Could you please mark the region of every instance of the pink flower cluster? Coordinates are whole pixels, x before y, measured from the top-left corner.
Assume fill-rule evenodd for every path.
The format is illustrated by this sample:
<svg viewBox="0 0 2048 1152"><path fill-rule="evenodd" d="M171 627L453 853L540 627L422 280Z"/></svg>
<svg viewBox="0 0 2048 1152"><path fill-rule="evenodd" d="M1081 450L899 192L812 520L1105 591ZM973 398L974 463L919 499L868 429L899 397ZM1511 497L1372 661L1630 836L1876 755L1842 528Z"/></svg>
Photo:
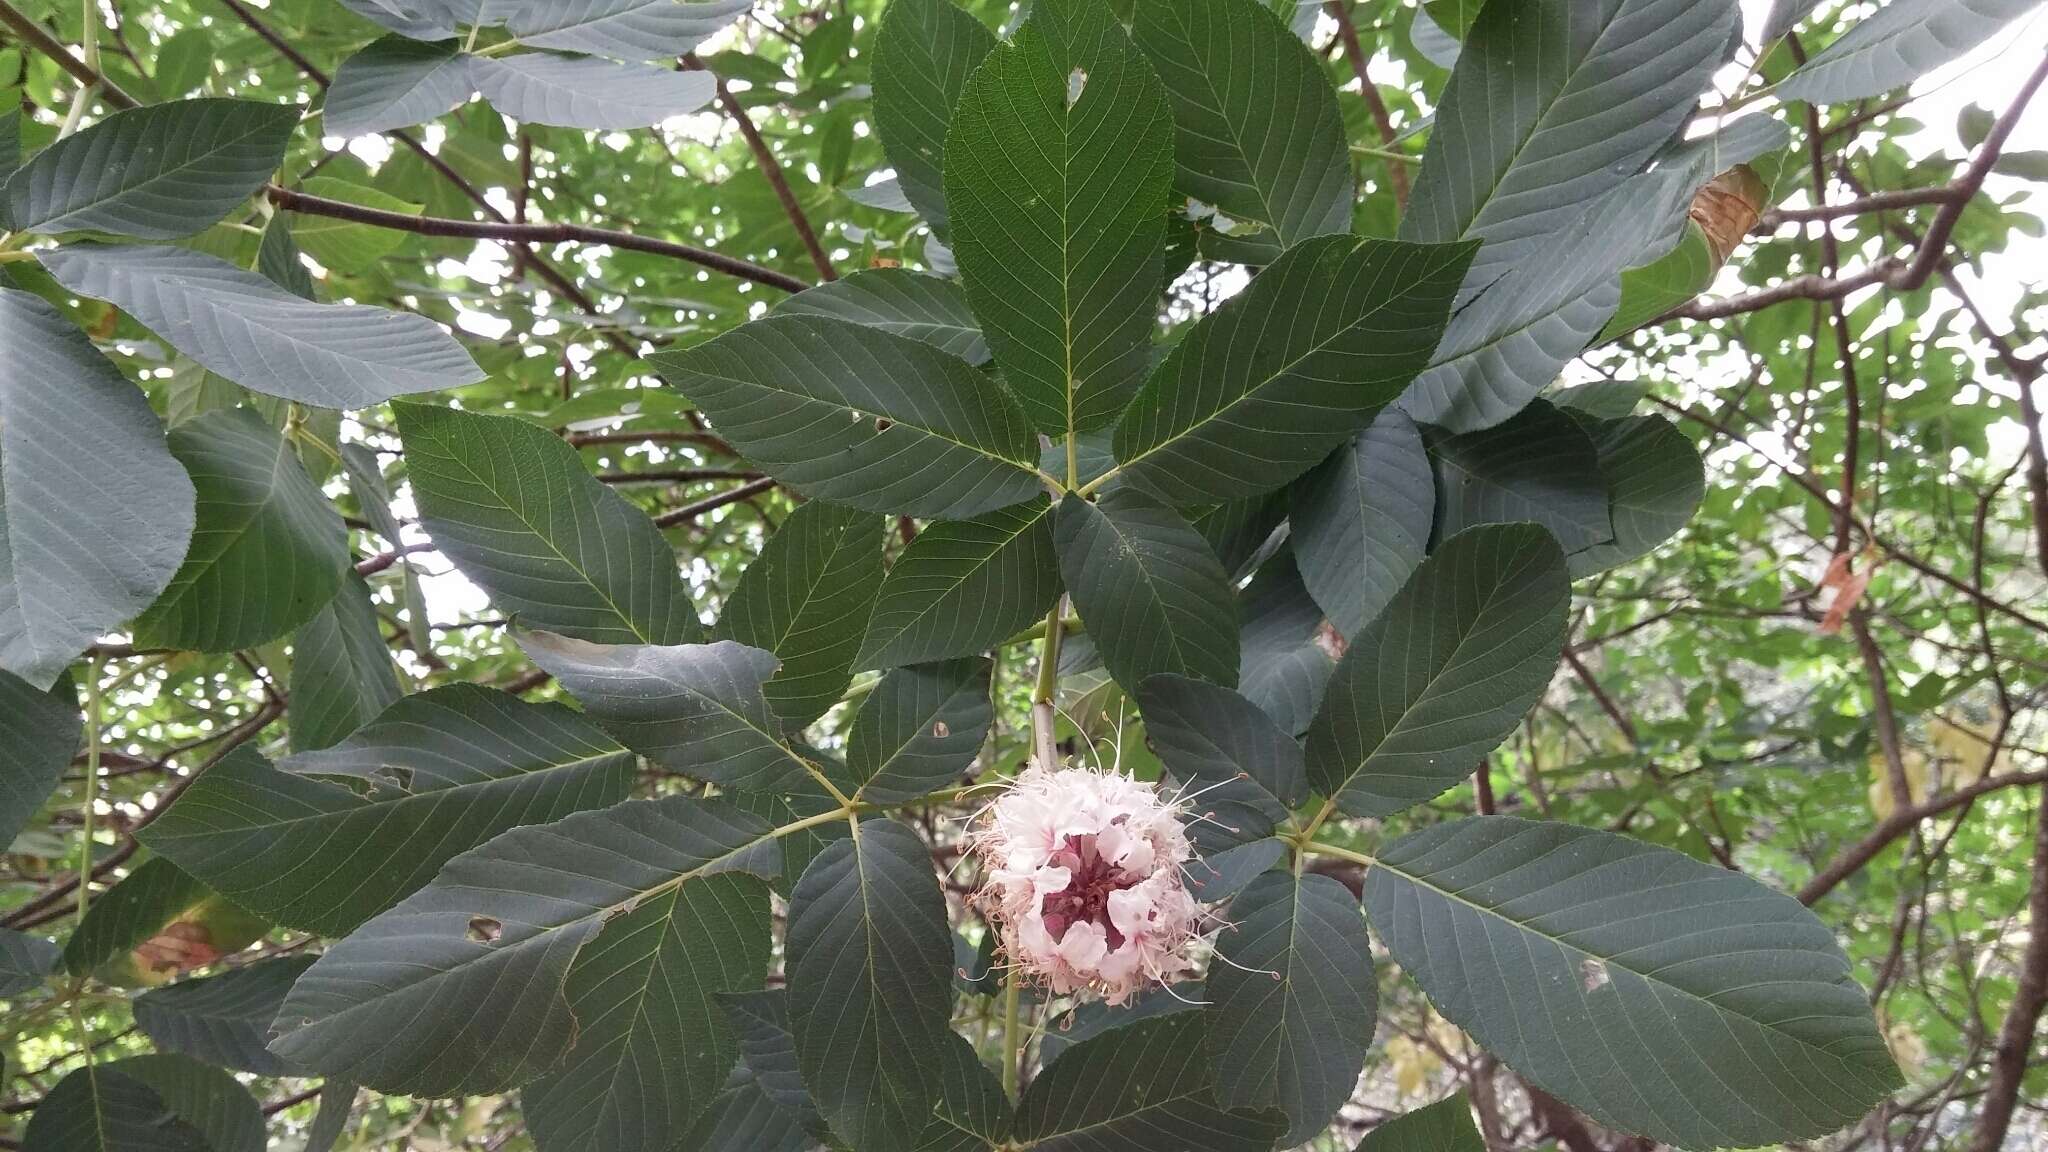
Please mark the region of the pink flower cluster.
<svg viewBox="0 0 2048 1152"><path fill-rule="evenodd" d="M1172 982L1188 976L1196 965L1190 953L1205 912L1187 890L1181 870L1194 854L1180 821L1181 806L1164 801L1155 788L1125 775L1074 768L1047 770L1035 766L1020 774L990 809L974 836L975 849L986 865L987 883L976 900L998 927L1008 960L1059 995L1090 991L1112 1004L1121 1004L1151 982Z"/></svg>

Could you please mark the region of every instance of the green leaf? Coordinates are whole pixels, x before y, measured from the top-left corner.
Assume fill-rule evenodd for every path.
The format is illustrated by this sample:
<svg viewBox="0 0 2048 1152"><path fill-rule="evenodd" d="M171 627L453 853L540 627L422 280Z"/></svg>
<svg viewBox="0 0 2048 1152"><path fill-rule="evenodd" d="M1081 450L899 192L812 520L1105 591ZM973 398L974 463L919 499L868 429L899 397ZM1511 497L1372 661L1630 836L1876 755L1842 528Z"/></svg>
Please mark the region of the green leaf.
<svg viewBox="0 0 2048 1152"><path fill-rule="evenodd" d="M800 492L873 512L953 519L973 516L1028 499L1040 490L1037 439L1019 403L1002 385L923 342L819 315L771 315L682 352L661 353L647 358L672 386L696 403L742 454Z"/></svg>
<svg viewBox="0 0 2048 1152"><path fill-rule="evenodd" d="M1004 1143L1012 1118L1010 1104L997 1078L981 1060L973 1045L958 1034L947 1034L939 1044L940 1098L911 1152L990 1152Z"/></svg>
<svg viewBox="0 0 2048 1152"><path fill-rule="evenodd" d="M1406 414L1390 408L1297 485L1290 510L1293 550L1302 580L1342 637L1354 636L1380 614L1422 559L1430 538L1436 498L1435 481L1421 435Z"/></svg>
<svg viewBox="0 0 2048 1152"><path fill-rule="evenodd" d="M620 130L656 126L670 118L701 109L716 96L716 81L709 73L584 57L537 52L498 57L470 57L471 81L497 111L524 123L593 130Z"/></svg>
<svg viewBox="0 0 2048 1152"><path fill-rule="evenodd" d="M186 468L197 491L197 523L185 561L159 599L133 626L138 646L224 653L274 640L316 617L340 589L347 563L346 529L338 512L309 477L288 444L249 409L234 409L208 413L182 424L168 435L169 449Z"/></svg>
<svg viewBox="0 0 2048 1152"><path fill-rule="evenodd" d="M1278 1108L1289 1117L1289 1130L1278 1143L1290 1147L1322 1134L1357 1087L1377 1019L1377 989L1364 916L1357 900L1343 884L1328 876L1265 872L1230 902L1229 924L1216 940L1218 963L1212 963L1205 986L1207 1047L1222 1106L1236 1108Z"/></svg>
<svg viewBox="0 0 2048 1152"><path fill-rule="evenodd" d="M253 751L239 750L200 775L140 835L146 844L243 906L290 927L326 935L342 935L427 883L447 860L513 827L553 820L623 799L632 773L632 756L561 704L533 705L479 685L453 685L403 698L365 727L331 749L291 756L274 768Z"/></svg>
<svg viewBox="0 0 2048 1152"><path fill-rule="evenodd" d="M184 469L165 447L162 428L140 391L48 303L25 292L0 288L0 670L47 690L84 648L149 606L177 573L192 534L194 496ZM122 548L103 547L107 539L119 539Z"/></svg>
<svg viewBox="0 0 2048 1152"><path fill-rule="evenodd" d="M14 89L0 89L0 103L5 103L6 107L0 107L0 189L4 189L7 180L20 165L22 152L19 130L21 115ZM10 210L4 200L0 200L0 226L8 225Z"/></svg>
<svg viewBox="0 0 2048 1152"><path fill-rule="evenodd" d="M1103 1149L1170 1148L1178 1152L1270 1152L1287 1127L1283 1116L1273 1112L1228 1111L1217 1105L1205 1055L1205 1014L1185 1012L1133 1023L1072 1046L1032 1082L1018 1106L1014 1132L1037 1152L1092 1152Z"/></svg>
<svg viewBox="0 0 2048 1152"><path fill-rule="evenodd" d="M213 1152L201 1131L173 1112L153 1087L111 1066L88 1064L71 1072L51 1090L34 1111L27 1127L25 1146L41 1152Z"/></svg>
<svg viewBox="0 0 2048 1152"><path fill-rule="evenodd" d="M1792 30L1825 1L1823 0L1773 0L1761 30L1759 41L1767 51L1779 39Z"/></svg>
<svg viewBox="0 0 2048 1152"><path fill-rule="evenodd" d="M2038 0L1897 0L1853 24L1850 29L1777 85L1776 94L1785 101L1802 100L1817 103L1841 103L1874 96L1899 88L1965 54L2038 5Z"/></svg>
<svg viewBox="0 0 2048 1152"><path fill-rule="evenodd" d="M992 359L987 343L960 287L949 279L899 268L866 269L793 295L776 305L772 313L826 316L856 323L927 343L978 367Z"/></svg>
<svg viewBox="0 0 2048 1152"><path fill-rule="evenodd" d="M1263 839L1307 797L1307 787L1301 747L1256 706L1232 690L1179 676L1163 675L1146 679L1136 695L1144 718L1147 741L1164 765L1194 794L1199 793L1198 811L1213 818L1191 822L1187 831L1209 850Z"/></svg>
<svg viewBox="0 0 2048 1152"><path fill-rule="evenodd" d="M59 947L49 940L0 927L0 997L13 997L41 986L46 978L55 973L61 954Z"/></svg>
<svg viewBox="0 0 2048 1152"><path fill-rule="evenodd" d="M768 889L757 878L730 874L700 877L641 903L615 919L581 952L567 974L566 996L579 1025L567 1062L524 1089L521 1108L539 1150L601 1148L618 1152L669 1152L699 1114L709 1108L738 1055L738 1045L715 999L722 993L760 986L770 958Z"/></svg>
<svg viewBox="0 0 2048 1152"><path fill-rule="evenodd" d="M828 845L805 873L791 895L786 946L790 1025L805 1086L832 1129L860 1152L907 1148L921 1135L942 1093L942 1046L950 1041L952 948L945 903L926 844L911 828L890 819L866 822L857 836Z"/></svg>
<svg viewBox="0 0 2048 1152"><path fill-rule="evenodd" d="M317 299L311 274L302 259L302 253L292 235L289 219L282 215L274 217L266 224L258 252L256 271L271 282L308 301ZM207 380L239 394L239 389L200 367L200 374Z"/></svg>
<svg viewBox="0 0 2048 1152"><path fill-rule="evenodd" d="M316 1115L309 1128L305 1146L300 1152L332 1152L347 1129L359 1091L358 1085L344 1080L328 1079L322 1086Z"/></svg>
<svg viewBox="0 0 2048 1152"><path fill-rule="evenodd" d="M294 634L290 687L291 710L288 734L293 752L301 752L330 747L372 720L398 699L402 692L395 665L383 637L367 584L353 572L347 574L331 602Z"/></svg>
<svg viewBox="0 0 2048 1152"><path fill-rule="evenodd" d="M883 581L882 521L873 515L815 500L792 511L744 573L713 631L713 637L772 652L781 664L763 689L771 712L786 730L808 727L838 701L846 689Z"/></svg>
<svg viewBox="0 0 2048 1152"><path fill-rule="evenodd" d="M1872 1103L1903 1083L1833 933L1800 904L1742 875L1608 832L1504 817L1483 817L1427 828L1388 845L1366 876L1365 899L1374 925L1399 964L1422 984L1439 1011L1525 1077L1607 1125L1684 1147L1746 1147L1819 1136L1859 1120Z"/></svg>
<svg viewBox="0 0 2048 1152"><path fill-rule="evenodd" d="M903 552L885 578L856 666L889 667L977 655L1044 618L1059 595L1059 569L1054 544L1050 502L1043 497L969 519L930 524Z"/></svg>
<svg viewBox="0 0 2048 1152"><path fill-rule="evenodd" d="M801 1076L794 1038L788 1026L788 990L782 989L726 993L717 998L737 1035L742 1065L752 1074L762 1091L780 1107L800 1117L807 1125L821 1123Z"/></svg>
<svg viewBox="0 0 2048 1152"><path fill-rule="evenodd" d="M107 1066L110 1073L131 1077L152 1089L172 1113L203 1135L208 1152L264 1152L266 1145L264 1116L250 1092L229 1073L180 1054L154 1054L119 1060Z"/></svg>
<svg viewBox="0 0 2048 1152"><path fill-rule="evenodd" d="M1132 489L1120 487L1107 492L1096 505L1070 493L1057 511L1055 537L1063 579L1103 661L1118 683L1132 690L1154 673L1175 673L1230 687L1237 683L1239 660L1237 609L1227 575L1202 538L1173 510Z"/></svg>
<svg viewBox="0 0 2048 1152"><path fill-rule="evenodd" d="M315 1070L389 1092L444 1096L497 1093L530 1081L556 1064L576 1040L577 1021L563 988L580 950L629 911L703 878L737 872L770 877L780 862L766 822L720 803L672 795L571 816L552 824L517 828L450 861L431 884L333 947L297 982L280 1015L273 1052Z"/></svg>
<svg viewBox="0 0 2048 1152"><path fill-rule="evenodd" d="M898 668L886 674L872 689L856 715L847 749L848 771L860 787L856 799L883 804L908 802L959 780L980 751L993 719L990 691L991 661L970 658Z"/></svg>
<svg viewBox="0 0 2048 1152"><path fill-rule="evenodd" d="M406 244L408 237L404 231L352 222L333 217L295 214L291 231L298 245L321 265L343 274L361 274ZM401 215L419 216L424 206L379 191L333 177L315 176L303 182L299 190L306 194Z"/></svg>
<svg viewBox="0 0 2048 1152"><path fill-rule="evenodd" d="M197 99L124 110L49 146L9 177L6 189L13 229L45 235L88 230L154 240L174 239L197 234L230 214L261 188L279 166L300 116L296 106L224 99Z"/></svg>
<svg viewBox="0 0 2048 1152"><path fill-rule="evenodd" d="M1077 1003L1054 1019L1040 1036L1040 1055L1044 1065L1049 1065L1075 1046L1108 1032L1162 1016L1200 1011L1201 985L1191 981L1171 986L1154 985L1138 992L1124 1004L1112 1006L1099 999Z"/></svg>
<svg viewBox="0 0 2048 1152"><path fill-rule="evenodd" d="M677 1152L802 1152L812 1146L798 1118L769 1099L753 1076L741 1067L682 1141Z"/></svg>
<svg viewBox="0 0 2048 1152"><path fill-rule="evenodd" d="M396 396L473 384L485 378L462 346L428 318L360 305L323 305L304 300L263 277L202 254L171 247L72 245L37 253L45 268L72 292L113 303L178 350L228 380L258 392L317 407L351 410L376 404Z"/></svg>
<svg viewBox="0 0 2048 1152"><path fill-rule="evenodd" d="M1489 4L1475 20L1439 106L1435 127L1399 233L1404 240L1432 242L1478 239L1485 242L1471 266L1461 302L1531 258L1550 236L1565 229L1597 198L1637 171L1673 137L1710 79L1740 15L1735 0L1543 0L1533 4Z"/></svg>
<svg viewBox="0 0 2048 1152"><path fill-rule="evenodd" d="M172 861L158 857L137 866L111 888L94 898L87 914L64 943L63 968L68 975L83 977L151 938L180 915L208 897L211 891L200 881L178 868Z"/></svg>
<svg viewBox="0 0 2048 1152"><path fill-rule="evenodd" d="M1039 0L1011 43L998 46L973 75L955 111L945 154L945 197L957 229L953 244L968 296L1008 384L1040 431L1062 438L1109 424L1128 402L1149 365L1173 163L1171 118L1159 80L1101 0Z"/></svg>
<svg viewBox="0 0 2048 1152"><path fill-rule="evenodd" d="M505 21L508 31L523 43L533 47L594 54L630 60L669 60L692 50L751 8L750 0L595 0L569 3L527 3L511 6Z"/></svg>
<svg viewBox="0 0 2048 1152"><path fill-rule="evenodd" d="M1170 97L1177 133L1175 190L1237 222L1260 228L1248 238L1249 256L1260 264L1310 237L1350 231L1354 190L1349 152L1336 95L1321 65L1285 22L1255 0L1137 0L1133 36L1151 60Z"/></svg>
<svg viewBox="0 0 2048 1152"><path fill-rule="evenodd" d="M1615 313L1597 337L1599 341L1613 340L1652 322L1710 289L1719 267L1705 233L1696 222L1688 221L1686 236L1675 249L1648 264L1626 270L1622 273L1620 302Z"/></svg>
<svg viewBox="0 0 2048 1152"><path fill-rule="evenodd" d="M1276 721L1283 731L1295 736L1307 730L1322 701L1326 685L1334 669L1339 648L1322 612L1302 582L1291 549L1285 549L1261 567L1242 596L1240 691Z"/></svg>
<svg viewBox="0 0 2048 1152"><path fill-rule="evenodd" d="M670 546L646 514L587 473L576 450L548 430L515 417L479 415L442 407L416 404L396 406L409 473L425 528L438 547L492 596L495 606L524 625L599 643L682 643L698 639L702 629Z"/></svg>
<svg viewBox="0 0 2048 1152"><path fill-rule="evenodd" d="M1419 804L1468 776L1538 700L1554 674L1567 632L1570 590L1564 555L1554 539L1535 524L1475 528L1450 539L1421 565L1382 615L1353 641L1333 677L1306 740L1307 771L1312 785L1350 816L1381 816Z"/></svg>
<svg viewBox="0 0 2048 1152"><path fill-rule="evenodd" d="M1354 1152L1487 1152L1486 1145L1473 1119L1470 1106L1464 1093L1460 1092L1435 1103L1407 1113L1375 1126Z"/></svg>
<svg viewBox="0 0 2048 1152"><path fill-rule="evenodd" d="M453 36L460 24L487 16L496 0L427 0L338 0L342 6L388 29L419 40L438 40Z"/></svg>
<svg viewBox="0 0 2048 1152"><path fill-rule="evenodd" d="M971 77L998 41L980 22L948 0L892 0L884 10L874 43L872 68L875 121L887 159L896 172L904 195L919 210L940 240L951 234L943 185L944 159L952 117Z"/></svg>
<svg viewBox="0 0 2048 1152"><path fill-rule="evenodd" d="M765 698L764 687L779 665L773 654L730 641L678 646L603 646L536 631L517 637L526 653L584 705L588 714L635 751L666 767L731 788L755 790L780 789L807 775L805 762L780 740L781 725Z"/></svg>
<svg viewBox="0 0 2048 1152"><path fill-rule="evenodd" d="M1614 538L1597 445L1577 421L1539 398L1510 420L1486 430L1438 439L1432 444L1438 491L1438 531L1445 539L1478 525L1530 522L1542 525L1569 554L1610 543Z"/></svg>
<svg viewBox="0 0 2048 1152"><path fill-rule="evenodd" d="M1581 422L1595 439L1613 527L1613 541L1575 553L1570 558L1574 577L1581 577L1610 569L1646 555L1685 527L1701 503L1705 490L1704 466L1693 442L1663 416L1649 415L1610 420L1586 418Z"/></svg>
<svg viewBox="0 0 2048 1152"><path fill-rule="evenodd" d="M77 689L65 674L47 691L39 691L13 675L0 670L0 764L7 766L0 773L0 850L11 844L39 813L69 767L81 743L82 725Z"/></svg>
<svg viewBox="0 0 2048 1152"><path fill-rule="evenodd" d="M335 72L325 105L323 128L327 135L348 138L378 134L435 120L466 102L475 93L467 56L458 52L454 41L427 43L396 34L381 38L345 60Z"/></svg>
<svg viewBox="0 0 2048 1152"><path fill-rule="evenodd" d="M1298 244L1252 281L1249 287L1197 323L1152 374L1123 416L1113 440L1124 478L1181 507L1217 502L1274 490L1315 465L1401 393L1434 352L1472 248L1333 236Z"/></svg>
<svg viewBox="0 0 2048 1152"><path fill-rule="evenodd" d="M270 1077L295 1075L297 1069L266 1050L271 1026L295 980L314 962L312 957L288 955L147 991L133 1002L134 1021L159 1051L179 1053L218 1067Z"/></svg>
<svg viewBox="0 0 2048 1152"><path fill-rule="evenodd" d="M346 444L341 447L342 462L359 509L373 531L384 538L387 546L396 550L405 544L403 533L391 508L392 496L377 455L363 444ZM418 573L407 558L402 557L396 562L400 572L402 601L406 610L409 647L422 656L432 654L431 623ZM419 492L414 490L415 503L420 499Z"/></svg>
<svg viewBox="0 0 2048 1152"><path fill-rule="evenodd" d="M207 29L193 26L164 41L157 55L154 77L159 95L168 99L181 99L196 89L204 88L213 74L216 57L215 36Z"/></svg>

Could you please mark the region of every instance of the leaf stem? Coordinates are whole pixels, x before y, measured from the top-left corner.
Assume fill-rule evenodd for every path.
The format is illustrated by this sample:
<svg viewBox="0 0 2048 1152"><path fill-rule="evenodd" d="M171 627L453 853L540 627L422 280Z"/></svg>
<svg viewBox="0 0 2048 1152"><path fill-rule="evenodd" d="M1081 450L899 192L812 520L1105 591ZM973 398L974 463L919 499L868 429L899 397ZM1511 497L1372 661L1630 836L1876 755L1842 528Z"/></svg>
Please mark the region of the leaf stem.
<svg viewBox="0 0 2048 1152"><path fill-rule="evenodd" d="M1004 1052L1002 1071L1002 1084L1005 1095L1014 1103L1018 1095L1022 1031L1019 1025L1021 995L1020 991L1021 981L1017 967L1013 963L1006 975L1005 984L1003 1032Z"/></svg>
<svg viewBox="0 0 2048 1152"><path fill-rule="evenodd" d="M1305 841L1298 845L1302 854L1328 856L1345 860L1370 868L1377 865L1376 857L1339 846L1316 841Z"/></svg>
<svg viewBox="0 0 2048 1152"><path fill-rule="evenodd" d="M89 663L88 697L85 718L87 742L87 759L81 820L82 828L81 860L79 870L76 911L78 920L82 925L88 911L93 868L94 810L100 786L101 756L101 728L103 720L102 661L96 654Z"/></svg>

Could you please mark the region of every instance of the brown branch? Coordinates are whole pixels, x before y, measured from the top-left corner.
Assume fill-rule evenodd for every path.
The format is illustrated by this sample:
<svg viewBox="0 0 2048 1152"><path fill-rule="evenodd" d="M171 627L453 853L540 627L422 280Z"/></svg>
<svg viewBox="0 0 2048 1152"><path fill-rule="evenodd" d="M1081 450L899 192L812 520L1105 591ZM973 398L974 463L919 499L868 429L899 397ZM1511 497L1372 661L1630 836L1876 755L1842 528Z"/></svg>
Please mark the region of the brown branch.
<svg viewBox="0 0 2048 1152"><path fill-rule="evenodd" d="M1640 747L1641 743L1637 729L1630 719L1598 682L1590 670L1580 659L1571 645L1567 644L1563 650L1563 658L1617 728L1633 747Z"/></svg>
<svg viewBox="0 0 2048 1152"><path fill-rule="evenodd" d="M734 96L722 77L714 76L718 97L722 106L735 122L799 237L820 277L827 281L837 280L837 275L811 224L788 182L785 171L744 108ZM705 65L693 52L682 57L683 65L689 70L705 70Z"/></svg>
<svg viewBox="0 0 2048 1152"><path fill-rule="evenodd" d="M0 23L20 37L23 43L45 56L83 85L98 87L101 97L107 103L121 109L139 107L139 102L116 84L81 60L44 28L4 0L0 0Z"/></svg>
<svg viewBox="0 0 2048 1152"><path fill-rule="evenodd" d="M1361 92L1370 111L1384 147L1391 149L1398 143L1398 134L1392 124L1389 110L1368 73L1368 58L1364 52L1350 12L1351 0L1327 0L1325 7L1336 23L1339 38L1360 85ZM1410 191L1408 174L1402 161L1387 159L1387 165L1397 206L1405 211Z"/></svg>
<svg viewBox="0 0 2048 1152"><path fill-rule="evenodd" d="M1952 267L1943 267L1949 289L1962 301L2016 383L2020 410L2026 436L2026 478L2031 501L2038 561L2044 574L2048 574L2048 446L2043 446L2042 415L2033 395L2033 388L2042 376L2041 364L2021 358L2008 338L1998 332L1965 289Z"/></svg>
<svg viewBox="0 0 2048 1152"><path fill-rule="evenodd" d="M665 528L688 522L717 509L746 500L774 489L778 483L771 477L765 477L682 507L656 517L657 526Z"/></svg>
<svg viewBox="0 0 2048 1152"><path fill-rule="evenodd" d="M2048 783L2048 770L2024 773L2011 773L1983 779L1952 792L1909 808L1898 809L1881 821L1862 839L1836 856L1799 890L1797 897L1803 904L1814 904L1920 822L1971 802L1984 795L2007 788Z"/></svg>
<svg viewBox="0 0 2048 1152"><path fill-rule="evenodd" d="M1789 223L1823 222L1845 217L1934 205L1943 205L1959 199L1967 199L1975 191L1959 183L1951 183L1940 187L1879 192L1842 203L1824 203L1817 207L1773 209L1759 216L1758 228L1768 231Z"/></svg>
<svg viewBox="0 0 2048 1152"><path fill-rule="evenodd" d="M708 468L683 468L679 469L636 471L620 471L599 473L595 476L600 482L611 484L656 483L692 483L719 480L758 480L765 474L755 470Z"/></svg>
<svg viewBox="0 0 2048 1152"><path fill-rule="evenodd" d="M1995 1152L2002 1147L2021 1094L2038 1025L2048 1004L2048 789L2044 789L2036 820L2029 905L2029 939L2020 964L2014 998L2001 1025L1993 1051L1992 1074L1970 1145L1971 1152Z"/></svg>
<svg viewBox="0 0 2048 1152"><path fill-rule="evenodd" d="M413 215L316 197L271 184L266 190L270 202L286 210L426 236L495 240L521 244L587 243L607 245L686 261L742 279L794 293L810 286L802 281L748 261L682 243L610 229L562 223L544 224L460 220Z"/></svg>

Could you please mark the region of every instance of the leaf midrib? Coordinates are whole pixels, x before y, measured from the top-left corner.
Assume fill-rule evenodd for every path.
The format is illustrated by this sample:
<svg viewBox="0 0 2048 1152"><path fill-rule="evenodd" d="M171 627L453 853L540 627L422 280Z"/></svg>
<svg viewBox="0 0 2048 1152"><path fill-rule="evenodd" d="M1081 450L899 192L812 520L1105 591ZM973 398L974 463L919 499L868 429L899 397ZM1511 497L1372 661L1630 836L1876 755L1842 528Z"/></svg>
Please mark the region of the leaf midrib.
<svg viewBox="0 0 2048 1152"><path fill-rule="evenodd" d="M66 222L74 217L97 210L124 197L149 187L175 175L181 175L190 170L205 168L208 162L233 147L261 134L265 127L259 117L254 127L229 139L219 140L202 155L170 168L161 168L136 183L121 186L105 196L89 201L28 227L39 229ZM62 157L52 155L52 167ZM28 166L24 165L16 172L26 171ZM10 191L13 182L11 176L8 182ZM155 130L155 124L147 126Z"/></svg>

